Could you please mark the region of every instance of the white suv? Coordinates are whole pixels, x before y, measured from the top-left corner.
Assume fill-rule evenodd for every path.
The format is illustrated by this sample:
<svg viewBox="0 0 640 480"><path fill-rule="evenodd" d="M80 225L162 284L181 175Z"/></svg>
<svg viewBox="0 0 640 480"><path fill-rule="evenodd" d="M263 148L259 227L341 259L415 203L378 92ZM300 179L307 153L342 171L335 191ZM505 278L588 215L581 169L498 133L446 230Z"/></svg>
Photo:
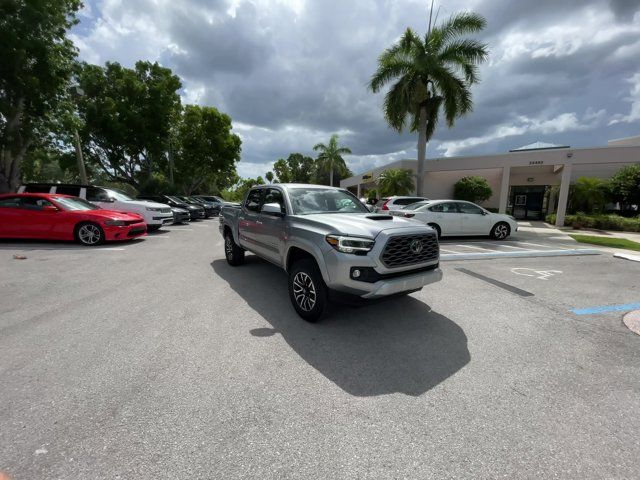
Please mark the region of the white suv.
<svg viewBox="0 0 640 480"><path fill-rule="evenodd" d="M375 212L383 211L396 210L401 209L406 206L418 202L428 200L428 199L424 197L410 196L391 196L380 199L375 206Z"/></svg>
<svg viewBox="0 0 640 480"><path fill-rule="evenodd" d="M19 189L18 193L53 193L71 195L84 199L104 209L122 212L132 212L143 216L148 231L154 231L165 225L172 224L174 220L171 209L168 205L146 201L141 201L133 199L121 191L116 189L96 186L68 184L39 183L22 185Z"/></svg>

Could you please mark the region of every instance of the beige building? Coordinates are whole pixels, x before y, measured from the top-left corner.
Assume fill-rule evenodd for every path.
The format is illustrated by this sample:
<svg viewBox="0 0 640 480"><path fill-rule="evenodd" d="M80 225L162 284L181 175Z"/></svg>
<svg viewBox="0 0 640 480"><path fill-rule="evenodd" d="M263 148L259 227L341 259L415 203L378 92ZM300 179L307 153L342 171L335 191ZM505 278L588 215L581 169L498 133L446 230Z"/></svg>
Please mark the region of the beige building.
<svg viewBox="0 0 640 480"><path fill-rule="evenodd" d="M557 212L557 225L562 225L565 217L570 183L582 176L608 178L624 166L640 162L640 136L609 141L607 146L591 148L577 148L537 143L502 154L464 157L446 157L427 160L423 181L425 196L434 199L453 198L454 183L466 176L480 176L486 178L493 191L493 196L482 205L487 208L495 208L501 213L509 213L520 219L543 219L546 214ZM375 189L378 176L387 169L400 168L417 171L417 160L401 160L343 180L341 186L349 189L360 197L365 190Z"/></svg>

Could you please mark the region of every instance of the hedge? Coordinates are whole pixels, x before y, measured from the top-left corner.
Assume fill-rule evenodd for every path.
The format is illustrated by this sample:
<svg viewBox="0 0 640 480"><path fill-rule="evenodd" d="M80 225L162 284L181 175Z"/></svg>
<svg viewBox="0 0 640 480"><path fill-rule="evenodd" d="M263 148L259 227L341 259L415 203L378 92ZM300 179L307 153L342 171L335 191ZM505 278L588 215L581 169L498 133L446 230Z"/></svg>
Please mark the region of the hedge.
<svg viewBox="0 0 640 480"><path fill-rule="evenodd" d="M575 229L588 228L594 229L623 231L640 232L640 217L631 218L627 218L616 215L588 215L579 213L574 215L566 215L564 225L572 227ZM551 224L555 224L556 218L555 214L546 215L545 221Z"/></svg>

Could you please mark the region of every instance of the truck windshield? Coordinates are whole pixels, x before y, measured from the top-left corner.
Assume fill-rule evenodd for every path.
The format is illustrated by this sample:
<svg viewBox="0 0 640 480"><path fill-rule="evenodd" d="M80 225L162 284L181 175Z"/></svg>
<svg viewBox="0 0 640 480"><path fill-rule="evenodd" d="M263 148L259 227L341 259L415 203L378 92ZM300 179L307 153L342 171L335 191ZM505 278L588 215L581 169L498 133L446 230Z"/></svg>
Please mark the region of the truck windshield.
<svg viewBox="0 0 640 480"><path fill-rule="evenodd" d="M294 214L301 215L324 213L369 213L365 206L354 196L350 193L346 191L329 188L325 189L315 188L304 188L292 188L288 190Z"/></svg>

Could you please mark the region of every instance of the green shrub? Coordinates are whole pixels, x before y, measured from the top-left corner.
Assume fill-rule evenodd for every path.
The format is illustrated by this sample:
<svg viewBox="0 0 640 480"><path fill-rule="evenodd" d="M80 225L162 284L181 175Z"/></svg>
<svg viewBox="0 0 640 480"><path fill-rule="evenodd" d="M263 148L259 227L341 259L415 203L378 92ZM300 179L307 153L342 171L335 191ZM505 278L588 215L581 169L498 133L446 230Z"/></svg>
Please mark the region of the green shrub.
<svg viewBox="0 0 640 480"><path fill-rule="evenodd" d="M477 203L482 202L489 199L492 194L492 190L487 181L484 177L476 176L462 177L454 186L454 199L464 200Z"/></svg>
<svg viewBox="0 0 640 480"><path fill-rule="evenodd" d="M612 214L608 215L588 215L580 212L574 215L566 215L564 225L577 229L585 228L592 229L640 232L640 217L631 218L627 218ZM545 221L551 224L555 224L556 218L555 214L546 215Z"/></svg>

